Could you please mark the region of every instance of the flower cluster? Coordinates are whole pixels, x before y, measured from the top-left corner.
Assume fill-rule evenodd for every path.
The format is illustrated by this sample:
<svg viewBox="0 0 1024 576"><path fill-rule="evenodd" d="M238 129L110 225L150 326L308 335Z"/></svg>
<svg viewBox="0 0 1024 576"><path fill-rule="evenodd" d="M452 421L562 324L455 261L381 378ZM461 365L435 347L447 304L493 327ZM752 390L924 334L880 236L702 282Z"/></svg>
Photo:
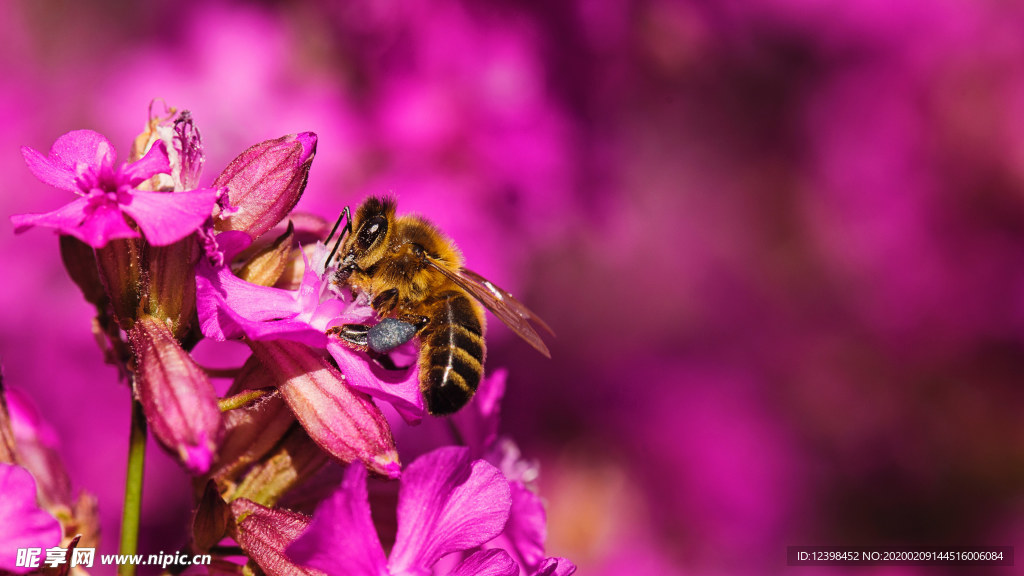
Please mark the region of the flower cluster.
<svg viewBox="0 0 1024 576"><path fill-rule="evenodd" d="M22 572L17 563L17 550L31 548L45 549L60 546L66 548L94 546L99 537L99 522L95 497L83 492L73 499L69 479L59 452L56 435L24 395L13 389L5 389L0 378L0 495L0 540L4 545L0 552L0 572Z"/></svg>
<svg viewBox="0 0 1024 576"><path fill-rule="evenodd" d="M132 390L137 410L163 448L197 479L189 549L217 556L217 570L240 574L244 567L227 559L240 553L268 574L310 573L426 574L449 569L451 574L571 574L576 568L565 559L544 557L545 513L516 455L510 459L496 440L498 404L505 387L501 371L484 379L479 397L451 421L463 446L439 445L403 469L390 422L377 402L389 404L401 418L395 425L416 425L426 416L414 361L392 370L327 333L335 325L376 320L364 296L335 285L326 246L328 221L292 211L305 188L318 143L314 132L294 134L256 144L236 157L207 188L200 185L205 157L202 140L189 112L172 111L153 117L134 145L127 164L117 165L114 147L99 133L79 129L61 136L46 155L26 147L22 151L29 168L41 181L80 196L50 213L12 216L16 232L39 226L57 229L66 270L96 311L95 336ZM0 488L16 497L0 514L23 518L9 527L18 537L49 546L88 522L69 514L50 516L53 501L69 507L68 500L45 497L44 474L17 466L16 445L10 440L0 461ZM213 371L198 364L192 351L202 341L243 341L252 353L238 369ZM372 522L367 493L368 474L386 486L400 479L397 535ZM334 474L341 484L333 494L293 490ZM225 395L218 394L213 380L226 374L233 379ZM392 352L394 365L416 345L414 341ZM386 560L381 536L394 543ZM1 557L0 569L15 569Z"/></svg>

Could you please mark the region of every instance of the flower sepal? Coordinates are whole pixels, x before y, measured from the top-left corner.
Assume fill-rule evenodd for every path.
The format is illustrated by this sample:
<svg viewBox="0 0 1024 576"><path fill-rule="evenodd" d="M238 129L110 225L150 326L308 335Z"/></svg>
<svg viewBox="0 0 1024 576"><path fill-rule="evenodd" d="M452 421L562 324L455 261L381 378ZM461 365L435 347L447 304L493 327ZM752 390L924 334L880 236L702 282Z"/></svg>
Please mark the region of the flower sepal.
<svg viewBox="0 0 1024 576"><path fill-rule="evenodd" d="M217 447L223 434L224 427L215 392L208 377L176 340L167 322L145 314L134 325L128 336L137 361L135 392L156 437L169 452L175 456L191 474L205 474L212 466Z"/></svg>
<svg viewBox="0 0 1024 576"><path fill-rule="evenodd" d="M269 245L264 247L250 257L238 271L237 276L244 281L261 286L274 286L288 267L295 248L295 237L293 225L289 222L288 228Z"/></svg>
<svg viewBox="0 0 1024 576"><path fill-rule="evenodd" d="M259 361L271 375L283 398L311 438L332 457L343 463L359 461L372 471L386 477L399 477L401 468L390 427L380 410L368 396L350 390L343 376L327 359L323 353L296 342L278 340L274 341L253 341L249 343Z"/></svg>
<svg viewBox="0 0 1024 576"><path fill-rule="evenodd" d="M234 538L253 561L269 576L324 576L318 569L298 565L285 555L285 549L307 529L310 520L307 516L277 508L269 508L245 499L232 501L231 510L235 523Z"/></svg>

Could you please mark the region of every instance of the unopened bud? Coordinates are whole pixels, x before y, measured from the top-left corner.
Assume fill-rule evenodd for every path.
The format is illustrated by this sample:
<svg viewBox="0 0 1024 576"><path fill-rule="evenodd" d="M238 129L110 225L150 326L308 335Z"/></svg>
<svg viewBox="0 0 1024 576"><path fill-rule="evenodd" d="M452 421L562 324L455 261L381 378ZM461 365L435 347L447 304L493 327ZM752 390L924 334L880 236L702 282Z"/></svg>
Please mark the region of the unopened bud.
<svg viewBox="0 0 1024 576"><path fill-rule="evenodd" d="M268 508L244 499L238 499L231 504L231 510L236 526L234 538L253 561L269 576L323 576L323 572L315 569L299 566L285 556L285 549L309 527L310 517L278 508Z"/></svg>
<svg viewBox="0 0 1024 576"><path fill-rule="evenodd" d="M214 188L226 187L229 192L230 204L238 210L235 214L216 220L217 231L242 230L255 239L281 221L296 204L305 188L311 164L316 152L317 137L312 131L266 141L251 147L234 159L214 182Z"/></svg>
<svg viewBox="0 0 1024 576"><path fill-rule="evenodd" d="M156 437L192 474L203 474L209 470L218 444L223 433L223 424L214 389L207 375L180 345L165 322L150 316L142 316L128 334L137 361L136 393Z"/></svg>
<svg viewBox="0 0 1024 576"><path fill-rule="evenodd" d="M290 223L288 227L271 245L265 247L249 259L247 263L238 271L237 276L245 281L262 286L273 286L278 280L287 267L293 250L294 240L294 230Z"/></svg>

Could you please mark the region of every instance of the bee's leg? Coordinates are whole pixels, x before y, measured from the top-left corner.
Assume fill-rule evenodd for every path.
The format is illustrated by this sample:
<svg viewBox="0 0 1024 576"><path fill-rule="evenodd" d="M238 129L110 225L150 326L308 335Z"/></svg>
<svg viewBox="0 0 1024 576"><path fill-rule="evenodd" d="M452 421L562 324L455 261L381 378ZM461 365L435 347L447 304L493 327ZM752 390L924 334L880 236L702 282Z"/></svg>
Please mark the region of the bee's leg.
<svg viewBox="0 0 1024 576"><path fill-rule="evenodd" d="M397 288L392 288L382 292L374 297L371 304L373 308L379 315L384 316L388 315L395 307L398 303L398 298L399 294Z"/></svg>
<svg viewBox="0 0 1024 576"><path fill-rule="evenodd" d="M325 332L329 335L334 335L338 336L340 340L351 348L362 351L369 351L369 341L368 334L371 328L368 324L345 324L343 325L330 328Z"/></svg>
<svg viewBox="0 0 1024 576"><path fill-rule="evenodd" d="M407 314L397 318L384 318L378 323L372 326L365 324L346 324L328 329L327 335L336 335L349 347L362 351L372 351L380 353L386 353L411 340L426 326L429 321L427 317Z"/></svg>
<svg viewBox="0 0 1024 576"><path fill-rule="evenodd" d="M428 317L414 314L399 314L396 319L409 324L413 325L418 333L426 327L430 320Z"/></svg>

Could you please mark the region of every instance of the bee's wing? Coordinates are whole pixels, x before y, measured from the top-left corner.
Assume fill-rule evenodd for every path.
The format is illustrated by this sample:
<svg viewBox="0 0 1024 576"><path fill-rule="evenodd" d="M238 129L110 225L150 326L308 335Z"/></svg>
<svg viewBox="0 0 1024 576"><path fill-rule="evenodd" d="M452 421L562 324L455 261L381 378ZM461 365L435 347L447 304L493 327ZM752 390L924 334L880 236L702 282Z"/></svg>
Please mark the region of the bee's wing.
<svg viewBox="0 0 1024 576"><path fill-rule="evenodd" d="M530 324L531 321L554 337L554 332L546 323L510 294L475 272L465 269L453 270L427 257L427 263L468 292L517 334L546 357L550 358L550 352L539 335Z"/></svg>

